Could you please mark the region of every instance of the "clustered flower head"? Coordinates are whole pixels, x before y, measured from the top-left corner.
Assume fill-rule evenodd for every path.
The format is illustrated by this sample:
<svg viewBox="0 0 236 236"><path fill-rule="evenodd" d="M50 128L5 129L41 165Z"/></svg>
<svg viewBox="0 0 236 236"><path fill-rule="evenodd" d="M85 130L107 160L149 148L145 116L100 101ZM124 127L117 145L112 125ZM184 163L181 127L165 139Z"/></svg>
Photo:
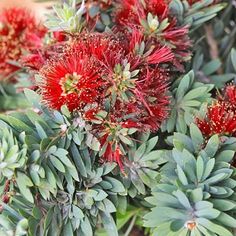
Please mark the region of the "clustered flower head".
<svg viewBox="0 0 236 236"><path fill-rule="evenodd" d="M1 10L0 19L0 80L4 79L11 76L11 74L18 70L19 66L10 62L15 61L19 61L22 55L25 55L26 53L41 47L43 38L46 32L46 29L38 23L36 19L27 9L23 8L10 8Z"/></svg>
<svg viewBox="0 0 236 236"><path fill-rule="evenodd" d="M164 0L122 0L118 0L116 5L115 14L115 22L117 25L118 30L122 30L126 29L132 32L134 30L139 31L148 46L151 47L158 45L162 46L166 45L170 48L174 55L174 59L172 63L174 63L181 70L181 63L184 61L189 59L189 51L190 43L188 35L188 27L181 27L177 26L177 22L175 18L171 16L169 6L169 2Z"/></svg>
<svg viewBox="0 0 236 236"><path fill-rule="evenodd" d="M172 60L173 56L170 50L164 47L155 49L144 56L136 55L133 49L129 51L124 47L122 42L113 35L104 33L84 33L69 43L65 52L59 55L59 58L53 58L46 63L39 72L42 78L41 84L39 84L44 101L50 107L54 109L59 109L66 104L69 110L79 112L85 120L95 123L94 128L101 131L101 139L105 145L112 145L123 128L127 129L134 128L144 130L157 130L161 122L168 116L168 110L169 98L167 93L168 81L168 74L161 65ZM117 145L115 145L117 156L119 153ZM103 111L104 116L98 116ZM110 143L106 140L112 137ZM109 146L107 150L112 149Z"/></svg>
<svg viewBox="0 0 236 236"><path fill-rule="evenodd" d="M196 122L198 126L202 132L207 138L210 137L215 134L230 136L232 136L236 137L236 86L234 85L227 85L224 90L224 94L218 97L218 100L208 107L207 114L206 112L206 116L204 119L198 118L197 117Z"/></svg>
<svg viewBox="0 0 236 236"><path fill-rule="evenodd" d="M175 19L170 14L168 4L164 1L153 1L148 2L132 0L133 1L118 1L115 5L115 25L110 31L101 33L83 31L77 34L73 34L64 45L63 51L50 57L44 65L38 67L41 80L38 85L42 95L44 103L50 108L59 110L64 104L75 114L80 116L92 126L92 131L99 139L101 146L100 154L105 161L115 161L121 166L126 147L132 144L132 139L130 135L137 131L157 131L162 123L168 116L170 99L168 92L168 87L170 80L170 68L180 68L184 60L188 57L190 44L188 37L188 27L178 27ZM37 62L38 57L32 60Z"/></svg>

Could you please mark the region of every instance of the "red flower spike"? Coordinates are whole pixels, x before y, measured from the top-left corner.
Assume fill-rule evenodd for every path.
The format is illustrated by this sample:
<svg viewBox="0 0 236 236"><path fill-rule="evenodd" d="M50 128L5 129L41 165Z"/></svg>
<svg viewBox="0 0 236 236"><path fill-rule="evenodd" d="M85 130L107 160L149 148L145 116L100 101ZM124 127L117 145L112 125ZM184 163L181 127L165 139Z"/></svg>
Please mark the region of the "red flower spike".
<svg viewBox="0 0 236 236"><path fill-rule="evenodd" d="M227 87L226 85L225 92L225 100L227 100L233 107L234 105L235 111L236 109L236 85L228 85Z"/></svg>
<svg viewBox="0 0 236 236"><path fill-rule="evenodd" d="M218 103L212 105L208 108L207 113L205 119L201 119L197 118L196 121L197 124L202 133L207 137L210 137L215 134L231 136L236 136L236 111L230 110L228 104L224 102L216 102Z"/></svg>
<svg viewBox="0 0 236 236"><path fill-rule="evenodd" d="M60 109L62 105L67 105L72 112L75 109L84 109L87 104L96 104L102 99L103 95L101 92L102 88L104 85L102 80L98 75L100 70L98 64L91 58L81 53L74 53L72 54L62 54L60 59L54 60L51 61L40 70L40 74L43 79L42 83L40 86L42 92L43 100L52 108L56 109Z"/></svg>
<svg viewBox="0 0 236 236"><path fill-rule="evenodd" d="M164 47L154 50L153 51L150 55L146 57L146 62L151 65L156 64L158 64L172 61L174 57L174 56L169 48L164 46Z"/></svg>
<svg viewBox="0 0 236 236"><path fill-rule="evenodd" d="M119 148L120 147L116 147L116 148L114 151L112 148L112 143L109 143L107 146L106 150L103 156L103 161L110 162L116 162L119 166L122 171L124 169L122 159L121 161L122 155L122 154Z"/></svg>
<svg viewBox="0 0 236 236"><path fill-rule="evenodd" d="M215 134L231 136L235 136L236 138L236 86L232 84L230 84L225 87L223 96L221 93L218 97L218 101L217 103L212 105L208 108L207 113L205 119L196 118L196 122L198 126L202 132L206 137L210 137Z"/></svg>
<svg viewBox="0 0 236 236"><path fill-rule="evenodd" d="M92 123L92 131L98 138L106 148L101 158L105 161L116 161L122 169L122 162L121 143L127 141L124 145L129 145L128 129L133 128L140 130L146 130L157 131L161 123L168 115L168 107L170 100L167 94L168 86L168 74L165 69L161 69L161 64L165 63L173 58L169 48L163 47L157 47L150 49L144 56L136 55L135 50L128 50L127 44L112 35L95 33L93 34L81 34L78 38L73 41L69 41L65 51L60 56L50 60L45 65L40 71L42 81L39 85L45 103L50 107L56 109L60 109L62 105L67 105L71 111L79 111L85 120ZM109 140L104 140L109 136Z"/></svg>
<svg viewBox="0 0 236 236"><path fill-rule="evenodd" d="M25 67L29 67L33 70L37 70L38 72L45 62L45 60L43 56L38 52L37 54L30 54L23 57L22 56L21 62Z"/></svg>
<svg viewBox="0 0 236 236"><path fill-rule="evenodd" d="M53 32L53 38L54 38L56 42L63 42L67 40L67 37L65 33L61 31L56 31L58 32Z"/></svg>
<svg viewBox="0 0 236 236"><path fill-rule="evenodd" d="M40 85L44 99L50 107L57 109L66 104L70 110L78 109L83 113L84 117L93 117L94 111L98 109L105 110L105 100L112 100L111 96L117 94L117 99L110 112L112 122L117 122L118 118L121 122L130 124L134 122L138 124L134 127L141 127L145 129L157 130L161 122L167 117L168 111L169 97L167 96L168 74L158 69L151 69L142 64L140 60L129 54L126 55L124 50L118 41L107 35L96 34L86 35L81 35L79 39L73 42L67 53L63 54L59 60L50 61L40 72L43 78L43 83ZM147 56L146 60L154 63L154 61L160 63L171 58L169 50L164 47ZM83 81L84 76L88 74L92 77L86 77L86 86L79 87L86 90L86 94L91 100L82 97L78 87L80 82L76 83L76 76L81 76L77 81ZM125 61L129 61L131 59L130 65L122 66ZM132 114L131 118L124 118ZM84 110L85 104L87 104L86 109L89 110Z"/></svg>
<svg viewBox="0 0 236 236"><path fill-rule="evenodd" d="M117 26L120 31L124 31L124 28L132 31L137 29L143 32L144 36L144 42L152 40L152 45L158 45L162 46L167 45L175 55L175 59L174 64L181 70L181 62L189 58L189 49L191 45L189 40L188 33L188 27L178 27L177 24L176 19L172 17L169 11L169 6L166 0L153 0L149 1L145 0L126 0L124 1L118 0L118 4L116 6L115 20L118 26Z"/></svg>
<svg viewBox="0 0 236 236"><path fill-rule="evenodd" d="M29 11L23 8L8 8L10 9L5 9L1 12L0 21L0 68L1 80L18 70L20 68L16 65L9 64L9 61L18 61L22 55L28 52L37 48L41 47L42 43L42 39L46 33L46 29L40 25Z"/></svg>

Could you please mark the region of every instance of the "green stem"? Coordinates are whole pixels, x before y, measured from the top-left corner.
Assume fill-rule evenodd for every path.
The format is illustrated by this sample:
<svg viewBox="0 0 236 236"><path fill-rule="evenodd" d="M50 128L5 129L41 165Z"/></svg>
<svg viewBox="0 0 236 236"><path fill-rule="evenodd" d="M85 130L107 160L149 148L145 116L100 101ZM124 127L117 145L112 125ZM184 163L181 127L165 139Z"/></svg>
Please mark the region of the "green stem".
<svg viewBox="0 0 236 236"><path fill-rule="evenodd" d="M137 215L134 215L134 216L131 221L128 228L125 233L124 236L129 236L129 235L133 228L137 217Z"/></svg>
<svg viewBox="0 0 236 236"><path fill-rule="evenodd" d="M0 84L0 92L4 95L2 96L7 97L8 96L5 91L1 83Z"/></svg>

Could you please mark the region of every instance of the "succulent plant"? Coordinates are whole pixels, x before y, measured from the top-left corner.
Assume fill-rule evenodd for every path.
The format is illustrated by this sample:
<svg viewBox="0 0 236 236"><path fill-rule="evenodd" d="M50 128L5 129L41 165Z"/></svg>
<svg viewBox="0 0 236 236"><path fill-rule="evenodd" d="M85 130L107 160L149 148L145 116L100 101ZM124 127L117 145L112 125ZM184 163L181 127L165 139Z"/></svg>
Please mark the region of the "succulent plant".
<svg viewBox="0 0 236 236"><path fill-rule="evenodd" d="M133 198L137 195L144 195L148 193L152 187L156 185L159 173L158 170L160 165L164 164L167 160L163 156L164 151L160 150L153 150L157 144L158 140L158 136L153 137L149 139L149 133L145 133L147 134L143 134L141 138L135 142L135 146L130 148L127 154L127 157L124 158L124 169L121 174L123 183L128 190L128 194Z"/></svg>
<svg viewBox="0 0 236 236"><path fill-rule="evenodd" d="M198 1L191 1L183 0L185 1L176 0L172 0L171 3L171 8L173 12L177 15L180 22L190 25L193 29L198 27L205 22L209 21L211 19L216 16L216 13L220 11L224 8L225 4L224 3L218 4L213 6L214 0L204 0L200 2Z"/></svg>
<svg viewBox="0 0 236 236"><path fill-rule="evenodd" d="M172 101L171 106L171 110L169 118L163 123L162 127L162 131L166 131L170 133L170 132L177 131L183 133L183 134L187 132L187 127L194 121L194 117L203 103L207 103L211 101L211 96L210 92L214 86L209 84L205 84L198 82L194 81L195 74L191 71L183 77L173 83L171 90Z"/></svg>
<svg viewBox="0 0 236 236"><path fill-rule="evenodd" d="M76 6L76 0L70 0L67 4L65 1L62 5L59 4L53 8L56 15L49 15L47 20L45 24L50 30L55 31L63 31L71 33L73 32L77 32L81 31L83 25L82 16L85 12L85 7L84 0L83 0L81 5L79 9L77 11Z"/></svg>
<svg viewBox="0 0 236 236"><path fill-rule="evenodd" d="M4 178L9 179L13 178L16 169L18 169L23 168L25 163L26 163L27 158L26 153L27 155L27 147L24 143L20 143L13 134L12 130L9 129L5 127L4 128L0 128L0 181ZM24 133L20 133L20 138L23 142L24 137Z"/></svg>
<svg viewBox="0 0 236 236"><path fill-rule="evenodd" d="M42 116L31 110L24 114L16 113L5 116L1 115L2 122L3 126L10 127L14 127L16 135L21 133L23 129L25 130L23 138L25 144L20 146L21 150L19 152L18 144L13 136L12 132L5 128L1 134L1 138L2 158L8 160L12 156L18 161L17 165L9 165L11 172L2 171L2 175L10 178L14 175L14 180L10 189L16 191L11 196L11 200L2 203L3 217L2 215L3 223L0 222L0 229L9 230L20 227L23 217L12 209L19 209L28 221L23 224L31 234L28 235L39 235L42 230L49 235L53 234L72 235L73 233L79 235L93 235L94 229L98 223L102 223L105 229L113 235L118 235L116 228L115 223L111 214L116 211L118 204L118 199L128 194L126 190L121 182L112 176L111 172L117 165L113 163L103 163L102 165L97 162L98 152L92 149L93 148L88 141L89 132L85 132L85 124L77 115L71 116L68 110L64 109L63 113L50 111L45 109ZM13 222L11 225L5 224L5 217L11 217ZM26 160L25 156L28 156L27 161L27 167L22 167Z"/></svg>
<svg viewBox="0 0 236 236"><path fill-rule="evenodd" d="M167 234L170 234L174 236L187 236L191 235L208 236L212 235L227 236L233 236L232 232L229 228L233 228L236 223L236 219L226 213L235 210L236 204L235 200L229 200L217 199L217 200L205 198L202 188L197 188L183 192L176 186L163 183L159 185L153 190L152 195L146 199L150 204L154 205L150 213L144 216L145 226L154 227L153 231L153 235L163 236Z"/></svg>
<svg viewBox="0 0 236 236"><path fill-rule="evenodd" d="M154 206L148 214L144 217L146 226L154 228L153 235L163 235L170 232L174 235L233 235L232 228L234 228L236 221L234 217L236 206L235 190L236 186L235 173L235 169L231 167L230 162L235 154L236 138L221 137L221 139L216 135L212 136L208 141L204 140L201 132L195 124L190 124L190 136L178 133L175 133L171 140L174 146L172 150L167 151L168 163L161 168L161 178L160 183L152 191L152 196L145 199Z"/></svg>
<svg viewBox="0 0 236 236"><path fill-rule="evenodd" d="M31 48L23 53L23 65L17 61L8 60L6 43L15 47L15 42L0 40L7 65L11 65L16 71L12 74L0 76L0 161L0 235L7 236L102 236L135 235L138 229L146 235L163 236L234 236L236 231L236 179L235 166L236 148L235 125L232 107L236 107L235 73L236 69L235 31L235 0L160 0L156 1L140 0L64 0L53 8L46 21L42 40L30 33L24 43L38 42L37 50ZM215 97L220 103L225 99L232 101L225 108L222 124L230 128L218 133L220 117L216 108L212 113L214 117L210 120L207 111ZM9 14L5 11L18 29L22 28L14 14ZM0 35L11 33L2 21L0 25ZM198 120L206 121L217 129L200 127ZM18 90L34 84L35 92L25 88L25 96ZM222 87L227 92L227 96L219 91ZM5 110L18 108L15 112ZM223 12L215 15L225 7ZM24 66L29 66L30 72Z"/></svg>

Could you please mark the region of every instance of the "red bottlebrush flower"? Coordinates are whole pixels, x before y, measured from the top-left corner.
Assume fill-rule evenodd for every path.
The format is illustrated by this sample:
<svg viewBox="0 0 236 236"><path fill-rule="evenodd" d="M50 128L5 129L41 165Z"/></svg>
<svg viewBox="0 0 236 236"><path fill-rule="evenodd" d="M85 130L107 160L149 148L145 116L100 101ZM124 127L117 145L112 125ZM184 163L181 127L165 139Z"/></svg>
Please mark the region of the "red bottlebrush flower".
<svg viewBox="0 0 236 236"><path fill-rule="evenodd" d="M130 61L131 59L133 65L138 66L158 66L163 63L171 64L174 63L175 57L171 49L167 46L162 46L157 43L157 44L154 43L152 39L146 39L142 30L139 30L134 28L131 32L126 30L122 31L124 32L118 30L114 28L113 30L122 43L125 50L126 55L130 55Z"/></svg>
<svg viewBox="0 0 236 236"><path fill-rule="evenodd" d="M198 118L196 119L196 123L203 134L208 138L215 134L236 137L236 86L234 85L227 85L224 90L224 94L218 96L218 101L210 106L208 108L206 115L204 119ZM233 166L235 166L235 159L232 163Z"/></svg>
<svg viewBox="0 0 236 236"><path fill-rule="evenodd" d="M37 50L33 50L31 54L28 54L24 56L21 56L20 63L25 67L27 67L34 71L39 71L42 67L47 61L48 60L53 57L57 57L64 52L64 47L65 49L66 45L67 42L61 39L59 33L59 39L53 38L53 41L52 43L48 45L44 45L38 49ZM61 40L60 39L63 41L54 41L55 39L57 40ZM67 38L62 38L64 39L66 39Z"/></svg>
<svg viewBox="0 0 236 236"><path fill-rule="evenodd" d="M119 145L115 142L108 142L107 140L108 136L107 134L100 139L101 143L102 146L106 145L104 154L103 155L102 161L111 162L116 162L119 166L122 171L123 169L123 165L122 158L123 156L121 151L120 150Z"/></svg>
<svg viewBox="0 0 236 236"><path fill-rule="evenodd" d="M29 67L33 70L38 70L42 67L45 62L44 58L43 57L43 56L38 53L39 54L30 54L23 57L22 58L21 63L22 61L22 63L25 67Z"/></svg>
<svg viewBox="0 0 236 236"><path fill-rule="evenodd" d="M43 82L40 86L44 99L50 107L57 109L66 104L70 110L81 109L86 105L86 110L81 111L88 117L94 117L88 110L95 110L99 107L100 110L105 110L105 102L111 103L113 108L109 111L113 115L112 122L116 122L117 119L124 123L130 121L127 115L133 114L131 120L148 129L157 130L161 121L167 117L169 100L167 94L168 74L160 69L149 68L133 55L125 54L125 50L121 46L120 42L116 40L113 36L98 34L94 34L88 35L80 35L79 39L72 43L67 52L61 55L60 59L55 58L40 70L40 74L43 78ZM162 63L171 58L168 50L162 48L157 52L146 57L146 61L150 63ZM150 126L151 119L154 123ZM93 105L96 101L97 106Z"/></svg>
<svg viewBox="0 0 236 236"><path fill-rule="evenodd" d="M166 0L153 0L149 1L145 0L144 1L138 0L126 0L124 1L118 1L117 7L115 15L115 20L120 30L123 28L130 28L131 31L137 29L142 30L145 36L144 41L148 41L152 40L152 45L168 45L176 57L175 64L176 66L180 67L182 61L189 58L189 51L190 43L188 35L188 27L178 27L177 24L176 19L171 16L169 10L169 6Z"/></svg>
<svg viewBox="0 0 236 236"><path fill-rule="evenodd" d="M228 101L235 109L236 111L236 85L228 85L227 87L226 85L225 91L224 100Z"/></svg>
<svg viewBox="0 0 236 236"><path fill-rule="evenodd" d="M215 134L232 136L236 136L236 111L230 109L229 104L228 104L224 102L217 102L217 103L210 106L207 111L206 117L203 119L197 118L196 121L197 124L202 133L207 137L210 137Z"/></svg>
<svg viewBox="0 0 236 236"><path fill-rule="evenodd" d="M53 32L53 37L56 41L57 42L61 42L66 41L67 37L65 33L61 31L57 31Z"/></svg>
<svg viewBox="0 0 236 236"><path fill-rule="evenodd" d="M67 105L71 111L78 111L86 121L91 122L92 126L92 131L106 147L102 159L109 161L115 161L122 167L121 159L123 155L120 142L127 142L128 130L132 128L143 130L157 131L161 123L168 115L169 96L167 95L168 89L168 73L160 66L173 58L169 49L164 47L158 48L154 48L142 57L126 49L122 41L112 35L95 33L93 34L81 34L78 39L69 42L66 51L59 56L51 59L42 68L39 73L43 80L39 85L43 99L48 106L55 109L60 109L62 105Z"/></svg>
<svg viewBox="0 0 236 236"><path fill-rule="evenodd" d="M19 8L10 8L2 11L0 18L0 78L3 79L19 69L19 67L10 63L9 61L18 61L22 55L34 49L39 48L42 44L42 39L46 33L46 29L40 25L27 9Z"/></svg>
<svg viewBox="0 0 236 236"><path fill-rule="evenodd" d="M102 88L104 85L99 74L99 67L97 62L88 56L78 52L73 54L62 54L61 58L51 61L40 70L40 74L43 79L42 83L40 86L42 93L43 98L46 103L51 107L55 109L60 109L62 105L67 105L70 110L79 109L84 109L86 105L96 106L97 102L102 99L103 95L102 92Z"/></svg>
<svg viewBox="0 0 236 236"><path fill-rule="evenodd" d="M95 58L98 61L103 64L104 69L111 70L118 62L119 64L123 58L124 60L124 49L122 46L120 41L116 39L116 37L105 33L101 34L99 33L95 33L91 34L81 34L78 39L73 42L69 47L69 50L71 50L75 52L79 51L83 51L85 54Z"/></svg>

